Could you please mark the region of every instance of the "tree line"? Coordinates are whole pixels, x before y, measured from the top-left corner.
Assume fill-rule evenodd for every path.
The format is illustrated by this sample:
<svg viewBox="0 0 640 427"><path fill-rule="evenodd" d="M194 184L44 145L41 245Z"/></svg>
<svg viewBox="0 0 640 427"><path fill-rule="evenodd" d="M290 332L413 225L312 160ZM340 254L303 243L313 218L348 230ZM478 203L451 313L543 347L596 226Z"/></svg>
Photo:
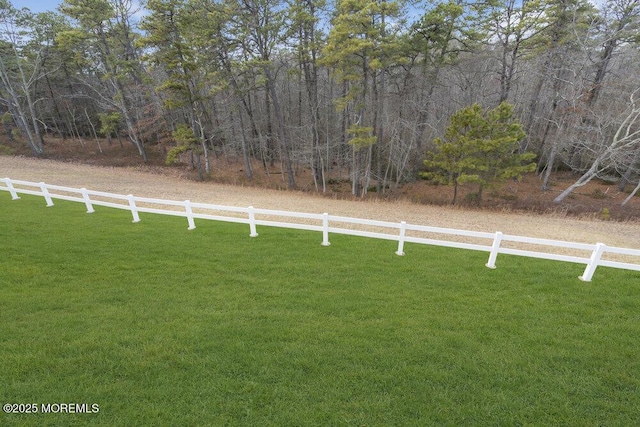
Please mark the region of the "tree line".
<svg viewBox="0 0 640 427"><path fill-rule="evenodd" d="M0 0L0 107L7 138L24 140L36 157L46 152L45 135L69 139L113 140L133 145L146 162L148 147L159 143L171 147L166 162L173 162L180 153L187 153L202 178L211 171L214 157L243 161L248 180L256 173L280 167L289 187L296 187L296 170L310 168L317 191L324 191L331 174L348 173L353 195L397 190L399 184L434 174L423 169L433 164L455 114L475 104L488 111L509 103L511 116L521 124L522 135L504 156L532 153L543 191L548 189L551 172L561 167L582 173L570 191L596 177L617 182L621 190L630 185L640 188L640 106L637 99L640 86L640 0L608 0L597 6L585 0L488 0L481 2L453 0L415 2L374 0L149 0L142 4L129 0L64 0L55 11L37 13L13 7L9 0Z"/></svg>

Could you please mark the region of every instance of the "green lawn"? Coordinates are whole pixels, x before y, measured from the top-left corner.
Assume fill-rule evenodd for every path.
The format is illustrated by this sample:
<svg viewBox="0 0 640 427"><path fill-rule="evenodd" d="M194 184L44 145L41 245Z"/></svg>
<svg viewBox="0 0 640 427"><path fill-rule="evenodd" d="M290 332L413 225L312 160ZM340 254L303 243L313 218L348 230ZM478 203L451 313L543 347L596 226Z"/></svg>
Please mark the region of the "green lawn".
<svg viewBox="0 0 640 427"><path fill-rule="evenodd" d="M640 421L640 273L599 267L591 283L577 280L585 266L499 255L496 271L484 267L488 254L407 244L404 257L395 256L396 242L332 235L330 248L321 246L322 234L262 227L258 238L250 238L248 226L196 220L197 229L189 231L184 218L141 214L142 221L133 225L129 212L99 207L88 215L83 204L58 201L47 209L42 198L25 196L13 202L8 193L0 192L0 403L98 403L98 414L0 414L0 425L103 425L116 426L159 425L352 426L423 425L637 425Z"/></svg>

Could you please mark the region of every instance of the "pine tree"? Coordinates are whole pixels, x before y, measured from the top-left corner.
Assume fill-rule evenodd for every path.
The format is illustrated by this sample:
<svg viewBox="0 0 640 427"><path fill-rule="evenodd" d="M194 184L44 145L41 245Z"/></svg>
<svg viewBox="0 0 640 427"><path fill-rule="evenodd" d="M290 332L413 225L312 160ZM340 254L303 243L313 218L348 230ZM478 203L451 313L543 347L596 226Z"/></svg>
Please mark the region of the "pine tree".
<svg viewBox="0 0 640 427"><path fill-rule="evenodd" d="M194 30L199 17L185 0L150 0L147 5L151 13L146 17L141 26L146 32L146 36L140 41L143 46L153 48L147 59L164 72L166 77L158 88L164 95L165 108L171 111L181 111L185 117L194 141L189 140L189 144L181 144L179 148L187 147L196 157L197 172L200 179L203 178L199 156L204 153L206 174L210 174L210 165L204 123L205 109L202 98L202 76L206 68L199 61L199 53L196 48ZM183 134L187 131L180 127L183 123L179 123L173 137L180 143L183 139L175 138L176 132ZM176 160L172 149L166 162Z"/></svg>
<svg viewBox="0 0 640 427"><path fill-rule="evenodd" d="M519 142L525 138L523 126L513 119L513 106L505 102L495 108L484 112L478 103L454 113L443 139L437 138L433 141L435 149L424 162L427 171L422 174L423 178L429 179L442 183L451 183L455 187L452 203L456 203L458 186L467 183L474 183L478 185L478 205L482 200L482 192L485 187L512 178L520 178L524 173L534 171L536 166L532 161L536 154L518 152Z"/></svg>
<svg viewBox="0 0 640 427"><path fill-rule="evenodd" d="M352 172L352 195L365 194L370 178L371 171L373 146L380 143L382 114L379 100L378 83L384 88L385 68L394 61L393 56L398 53L395 40L388 36L386 19L400 16L400 6L398 2L392 2L372 0L339 0L336 5L336 10L329 35L323 53L321 64L330 68L338 81L345 84L346 90L342 97L337 100L336 105L339 111L347 111L350 116L350 124L347 131L353 155Z"/></svg>
<svg viewBox="0 0 640 427"><path fill-rule="evenodd" d="M463 54L474 52L481 46L480 42L489 38L484 26L488 10L486 2L466 2L459 0L447 0L430 5L422 16L412 25L410 33L410 50L413 50L420 65L420 83L417 90L419 110L416 121L417 129L414 136L417 153L413 166L414 172L418 172L420 160L424 154L423 141L436 107L434 93L446 68L456 63Z"/></svg>

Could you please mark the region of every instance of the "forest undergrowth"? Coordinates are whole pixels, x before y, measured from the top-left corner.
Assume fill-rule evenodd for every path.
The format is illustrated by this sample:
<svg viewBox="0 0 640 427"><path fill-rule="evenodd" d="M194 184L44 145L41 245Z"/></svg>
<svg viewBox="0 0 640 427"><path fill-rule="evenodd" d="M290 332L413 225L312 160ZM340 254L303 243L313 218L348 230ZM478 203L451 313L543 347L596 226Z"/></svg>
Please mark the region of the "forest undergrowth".
<svg viewBox="0 0 640 427"><path fill-rule="evenodd" d="M549 190L541 191L542 179L537 173L526 174L520 181L512 180L485 190L479 207L477 201L477 187L472 184L461 186L456 208L474 210L520 212L566 216L607 221L640 221L640 197L634 197L624 206L620 205L633 188L629 184L624 192L619 190L617 184L598 179L593 180L573 193L561 204L553 204L553 199L576 180L578 174L570 171L559 170L553 172ZM121 146L116 140L109 144L104 140L97 141L48 138L45 159L108 167L129 168L154 174L198 180L198 173L190 163L189 155L184 155L177 164L168 167L164 161L169 148L162 144L147 146L149 161L144 163L134 147L126 142ZM248 187L287 190L286 173L278 162L265 165L257 160L253 162L253 179L248 180L242 159L215 152L211 157L211 173L204 177L204 181ZM448 185L438 185L416 177L414 182L403 182L377 192L373 180L364 199L400 199L419 204L438 205L450 205L453 194L453 187ZM317 193L319 197L353 200L348 165L334 165L325 178L324 189L321 181L315 183L309 166L298 162L295 168L296 190L308 193ZM31 156L30 152L22 145L5 142L1 143L0 154Z"/></svg>

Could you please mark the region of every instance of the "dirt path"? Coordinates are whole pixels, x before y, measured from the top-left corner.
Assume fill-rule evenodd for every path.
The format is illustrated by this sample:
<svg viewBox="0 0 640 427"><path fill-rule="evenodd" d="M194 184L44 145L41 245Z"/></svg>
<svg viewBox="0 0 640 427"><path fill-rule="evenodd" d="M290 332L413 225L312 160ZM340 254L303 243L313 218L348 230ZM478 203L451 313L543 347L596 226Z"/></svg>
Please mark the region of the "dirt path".
<svg viewBox="0 0 640 427"><path fill-rule="evenodd" d="M453 208L420 205L407 202L365 201L351 201L337 200L306 193L248 188L209 183L199 183L174 177L124 168L109 168L17 157L0 156L0 178L9 178L104 191L140 196L227 205L303 212L322 213L398 222L402 220L415 224L489 232L499 231L508 234L590 243L602 242L608 245L640 249L640 222L623 223L580 219L556 216L476 211Z"/></svg>

